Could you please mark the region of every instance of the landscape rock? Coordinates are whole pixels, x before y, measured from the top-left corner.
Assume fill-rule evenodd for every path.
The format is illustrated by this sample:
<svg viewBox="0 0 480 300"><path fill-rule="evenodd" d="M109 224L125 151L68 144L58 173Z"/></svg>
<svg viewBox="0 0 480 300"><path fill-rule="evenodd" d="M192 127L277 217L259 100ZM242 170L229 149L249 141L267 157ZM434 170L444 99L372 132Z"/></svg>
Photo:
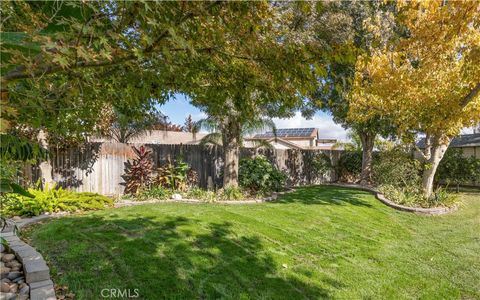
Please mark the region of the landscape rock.
<svg viewBox="0 0 480 300"><path fill-rule="evenodd" d="M0 300L12 300L17 298L15 293L0 293Z"/></svg>
<svg viewBox="0 0 480 300"><path fill-rule="evenodd" d="M0 252L3 252L1 253L5 252L6 249L5 248L3 244L0 244Z"/></svg>
<svg viewBox="0 0 480 300"><path fill-rule="evenodd" d="M173 193L175 194L172 194L171 198L174 200L182 200L182 195L177 193Z"/></svg>
<svg viewBox="0 0 480 300"><path fill-rule="evenodd" d="M0 280L1 283L6 282L6 283L10 283L11 282L8 278L4 278Z"/></svg>
<svg viewBox="0 0 480 300"><path fill-rule="evenodd" d="M21 263L16 260L12 260L12 261L5 263L5 266L11 268L17 267L21 267L22 265Z"/></svg>
<svg viewBox="0 0 480 300"><path fill-rule="evenodd" d="M4 267L1 269L1 273L7 273L11 271L11 268L7 267Z"/></svg>
<svg viewBox="0 0 480 300"><path fill-rule="evenodd" d="M10 292L15 293L17 293L18 289L18 284L14 283L13 282L10 286Z"/></svg>
<svg viewBox="0 0 480 300"><path fill-rule="evenodd" d="M26 285L20 289L19 293L24 295L28 295L30 290L30 289L28 285Z"/></svg>
<svg viewBox="0 0 480 300"><path fill-rule="evenodd" d="M13 271L15 272L10 272L7 277L8 279L13 280L11 281L15 282L14 280L17 278L21 277L23 274L24 273L17 271Z"/></svg>
<svg viewBox="0 0 480 300"><path fill-rule="evenodd" d="M1 259L2 261L2 262L6 263L11 261L15 259L15 255L13 254L4 254Z"/></svg>
<svg viewBox="0 0 480 300"><path fill-rule="evenodd" d="M12 219L12 220L17 221L21 221L22 219L22 218L18 216L14 216Z"/></svg>
<svg viewBox="0 0 480 300"><path fill-rule="evenodd" d="M25 281L25 279L22 273L22 276L19 277L14 279L14 280L11 281L18 284L24 283Z"/></svg>
<svg viewBox="0 0 480 300"><path fill-rule="evenodd" d="M0 285L0 290L2 293L6 293L10 292L10 287L8 283L4 282L3 281Z"/></svg>

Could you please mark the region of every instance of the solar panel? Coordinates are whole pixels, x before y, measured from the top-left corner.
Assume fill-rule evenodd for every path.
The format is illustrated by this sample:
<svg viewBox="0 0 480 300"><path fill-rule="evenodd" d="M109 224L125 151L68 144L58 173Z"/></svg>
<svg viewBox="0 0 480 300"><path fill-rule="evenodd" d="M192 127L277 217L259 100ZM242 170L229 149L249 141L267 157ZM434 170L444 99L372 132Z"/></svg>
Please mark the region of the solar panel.
<svg viewBox="0 0 480 300"><path fill-rule="evenodd" d="M277 129L277 137L307 137L311 135L315 129L316 128L283 128L281 129ZM261 134L257 134L256 137L261 137L266 138L275 136L272 131L271 131Z"/></svg>

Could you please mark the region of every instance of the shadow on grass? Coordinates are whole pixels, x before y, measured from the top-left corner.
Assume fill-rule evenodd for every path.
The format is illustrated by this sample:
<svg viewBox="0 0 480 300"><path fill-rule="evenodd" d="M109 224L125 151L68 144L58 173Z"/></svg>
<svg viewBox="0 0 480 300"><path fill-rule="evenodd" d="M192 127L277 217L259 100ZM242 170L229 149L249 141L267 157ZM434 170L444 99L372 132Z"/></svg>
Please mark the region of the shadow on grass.
<svg viewBox="0 0 480 300"><path fill-rule="evenodd" d="M315 187L302 187L298 188L292 193L282 195L275 203L292 203L296 202L304 204L331 205L351 205L371 207L370 203L360 197L368 193L357 189L353 189L330 186L317 186Z"/></svg>
<svg viewBox="0 0 480 300"><path fill-rule="evenodd" d="M120 216L114 213L105 218L98 216L72 217L53 221L39 228L35 233L39 248L56 267L65 274L59 283L69 285L77 295L77 299L100 299L101 288L138 289L141 299L215 299L219 298L236 299L258 298L267 299L307 299L330 298L328 290L310 284L286 271L274 261L270 253L263 248L261 241L257 236L237 236L229 222L211 223L183 217L165 217L161 220L143 217L135 218L123 211ZM334 289L343 285L332 278L324 278L324 284Z"/></svg>

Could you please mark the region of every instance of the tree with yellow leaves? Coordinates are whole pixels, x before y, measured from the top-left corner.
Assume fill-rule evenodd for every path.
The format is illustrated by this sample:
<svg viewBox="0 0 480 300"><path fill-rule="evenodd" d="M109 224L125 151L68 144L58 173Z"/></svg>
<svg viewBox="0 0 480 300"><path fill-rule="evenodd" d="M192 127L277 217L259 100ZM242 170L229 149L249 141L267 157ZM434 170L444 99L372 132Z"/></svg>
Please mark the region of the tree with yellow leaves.
<svg viewBox="0 0 480 300"><path fill-rule="evenodd" d="M398 20L404 27L407 36L389 45L385 49L357 61L357 68L365 71L356 73L350 100L349 118L353 120L367 120L375 116L386 116L393 120L400 136L410 138L419 132L425 134L426 139L425 148L421 151L425 162L422 184L423 193L426 198L431 198L435 172L452 138L459 134L463 127L472 126L480 120L480 2L470 1L413 1L398 3Z"/></svg>

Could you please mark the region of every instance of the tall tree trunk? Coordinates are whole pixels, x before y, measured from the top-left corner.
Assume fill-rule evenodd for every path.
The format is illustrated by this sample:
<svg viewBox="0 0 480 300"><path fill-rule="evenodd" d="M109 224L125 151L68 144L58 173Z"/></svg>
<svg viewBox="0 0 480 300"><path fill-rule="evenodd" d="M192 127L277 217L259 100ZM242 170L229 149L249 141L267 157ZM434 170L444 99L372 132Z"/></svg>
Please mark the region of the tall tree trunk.
<svg viewBox="0 0 480 300"><path fill-rule="evenodd" d="M360 180L360 184L367 185L371 180L372 165L373 155L373 151L376 134L371 132L366 132L360 131L359 134L361 140L362 148L362 164Z"/></svg>
<svg viewBox="0 0 480 300"><path fill-rule="evenodd" d="M437 135L427 135L425 142L424 156L425 162L423 174L422 179L422 188L423 194L426 199L430 198L433 192L433 187L434 179L438 166L446 151L450 142L450 138L443 138Z"/></svg>
<svg viewBox="0 0 480 300"><path fill-rule="evenodd" d="M224 151L224 162L223 187L238 187L238 181L239 159L240 137L240 128L239 124L234 121L230 120L223 129L222 135L222 139Z"/></svg>
<svg viewBox="0 0 480 300"><path fill-rule="evenodd" d="M41 162L39 165L39 168L41 172L41 176L43 187L46 188L46 187L51 188L55 185L55 183L53 179L53 167L50 160L49 155L48 155L46 160ZM47 133L42 130L41 129L37 136L37 138L40 144L43 148L48 149L47 134Z"/></svg>

